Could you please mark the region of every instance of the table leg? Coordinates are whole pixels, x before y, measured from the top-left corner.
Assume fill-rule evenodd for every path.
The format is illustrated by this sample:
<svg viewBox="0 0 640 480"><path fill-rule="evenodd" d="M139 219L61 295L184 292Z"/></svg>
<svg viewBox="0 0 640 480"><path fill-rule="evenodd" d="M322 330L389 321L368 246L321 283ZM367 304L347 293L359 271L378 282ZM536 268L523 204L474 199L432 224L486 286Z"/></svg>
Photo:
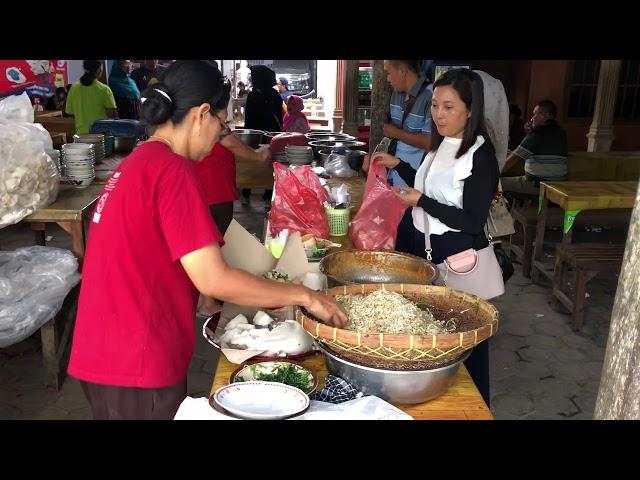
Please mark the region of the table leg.
<svg viewBox="0 0 640 480"><path fill-rule="evenodd" d="M84 225L82 220L78 221L68 222L57 222L72 238L72 251L80 263L82 262L85 251L85 242Z"/></svg>
<svg viewBox="0 0 640 480"><path fill-rule="evenodd" d="M537 268L535 262L542 260L543 254L543 246L546 223L546 219L548 208L548 199L544 196L541 202L537 221L537 225L531 272L531 279L535 284L539 278L539 273Z"/></svg>
<svg viewBox="0 0 640 480"><path fill-rule="evenodd" d="M35 238L35 245L46 246L46 228L44 223L31 223L31 228L34 232Z"/></svg>
<svg viewBox="0 0 640 480"><path fill-rule="evenodd" d="M70 353L69 346L71 342L76 313L80 287L79 283L68 293L58 314L44 325L40 328L43 357L43 363L45 370L45 385L59 391L64 381ZM64 328L61 335L59 328Z"/></svg>
<svg viewBox="0 0 640 480"><path fill-rule="evenodd" d="M565 211L564 215L563 230L563 236L562 243L566 244L570 244L572 241L572 236L573 230L572 228L576 217L580 212L582 210L568 210L570 211Z"/></svg>

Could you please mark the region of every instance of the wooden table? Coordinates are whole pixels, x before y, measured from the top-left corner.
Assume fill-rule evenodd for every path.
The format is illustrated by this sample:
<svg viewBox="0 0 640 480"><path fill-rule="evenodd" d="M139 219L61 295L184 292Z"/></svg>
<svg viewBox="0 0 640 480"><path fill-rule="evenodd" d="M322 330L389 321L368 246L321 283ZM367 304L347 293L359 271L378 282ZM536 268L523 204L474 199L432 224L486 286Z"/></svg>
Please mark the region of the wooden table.
<svg viewBox="0 0 640 480"><path fill-rule="evenodd" d="M562 243L571 243L572 237L572 227L576 217L582 210L617 209L634 208L638 186L638 182L628 181L567 181L565 182L540 182L539 211L531 275L534 282L538 280L540 272L550 278L545 269L542 261L544 236L545 232L548 203L553 202L564 209L563 235Z"/></svg>
<svg viewBox="0 0 640 480"><path fill-rule="evenodd" d="M29 223L36 234L36 244L45 246L45 232L47 223L56 223L72 236L72 251L81 264L84 256L86 239L84 222L88 217L103 188L103 185L93 184L84 189L79 189L66 185L61 185L57 200L49 206L39 209L24 219L23 222Z"/></svg>
<svg viewBox="0 0 640 480"><path fill-rule="evenodd" d="M453 383L443 395L431 401L415 405L394 405L417 420L490 420L494 418L481 396L464 365L462 364ZM214 376L210 394L214 393L217 389L228 384L231 375L239 366L230 362L221 354L219 362ZM321 389L327 376L327 372L323 354L318 354L304 359L301 363L312 372L319 381Z"/></svg>

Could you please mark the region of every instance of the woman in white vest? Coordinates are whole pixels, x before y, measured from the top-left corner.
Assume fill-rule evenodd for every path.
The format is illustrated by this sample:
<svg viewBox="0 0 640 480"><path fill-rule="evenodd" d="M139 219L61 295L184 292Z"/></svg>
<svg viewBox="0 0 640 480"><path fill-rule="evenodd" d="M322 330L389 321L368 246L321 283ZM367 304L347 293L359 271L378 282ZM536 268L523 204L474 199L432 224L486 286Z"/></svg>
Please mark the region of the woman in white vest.
<svg viewBox="0 0 640 480"><path fill-rule="evenodd" d="M471 248L478 250L488 247L488 240L483 231L491 203L498 186L499 169L494 146L488 134L485 121L483 82L479 74L467 69L454 69L446 72L434 83L431 111L432 121L437 128L432 130L432 149L426 156L417 172L407 163L398 158L382 153L375 154L371 160L396 171L410 187L403 187L396 190L397 196L402 203L413 208L413 238L408 239L407 253L430 259L435 264L443 262L446 258ZM488 342L482 342L465 363L486 403L489 404L489 381ZM429 236L431 247L430 251L425 251L425 229Z"/></svg>

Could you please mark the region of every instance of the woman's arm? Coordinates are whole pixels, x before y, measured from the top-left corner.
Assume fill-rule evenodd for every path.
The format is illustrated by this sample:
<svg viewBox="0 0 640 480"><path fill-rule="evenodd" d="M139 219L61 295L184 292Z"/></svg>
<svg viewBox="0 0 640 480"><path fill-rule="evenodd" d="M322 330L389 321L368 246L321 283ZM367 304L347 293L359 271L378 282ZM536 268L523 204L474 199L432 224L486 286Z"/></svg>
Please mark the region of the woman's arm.
<svg viewBox="0 0 640 480"><path fill-rule="evenodd" d="M180 258L183 267L196 288L204 295L241 305L273 308L285 305L296 305L303 306L322 320L333 326L341 327L347 324L347 316L343 309L337 304L333 298L313 291L303 286L278 282L259 278L246 272L232 268L226 264L218 246L211 244L187 254Z"/></svg>

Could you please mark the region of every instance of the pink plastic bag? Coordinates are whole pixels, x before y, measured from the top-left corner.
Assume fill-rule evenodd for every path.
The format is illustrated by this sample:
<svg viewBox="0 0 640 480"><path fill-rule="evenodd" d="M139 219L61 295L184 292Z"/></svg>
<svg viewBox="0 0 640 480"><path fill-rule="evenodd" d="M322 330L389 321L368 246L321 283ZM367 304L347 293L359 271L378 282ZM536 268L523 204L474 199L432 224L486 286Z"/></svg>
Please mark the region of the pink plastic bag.
<svg viewBox="0 0 640 480"><path fill-rule="evenodd" d="M284 229L288 229L292 232L297 230L303 235L308 233L320 238L329 238L329 227L323 203L329 200L328 195L320 183L318 178L308 166L299 167L293 171L277 162L273 164L275 179L275 196L269 214L270 233L274 237Z"/></svg>
<svg viewBox="0 0 640 480"><path fill-rule="evenodd" d="M398 226L407 207L402 204L395 196L392 189L388 184L386 168L374 162L370 168L364 193L362 206L351 223L349 234L355 248L363 250L394 250Z"/></svg>

